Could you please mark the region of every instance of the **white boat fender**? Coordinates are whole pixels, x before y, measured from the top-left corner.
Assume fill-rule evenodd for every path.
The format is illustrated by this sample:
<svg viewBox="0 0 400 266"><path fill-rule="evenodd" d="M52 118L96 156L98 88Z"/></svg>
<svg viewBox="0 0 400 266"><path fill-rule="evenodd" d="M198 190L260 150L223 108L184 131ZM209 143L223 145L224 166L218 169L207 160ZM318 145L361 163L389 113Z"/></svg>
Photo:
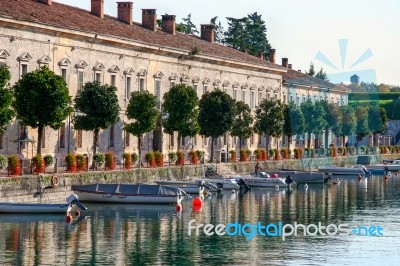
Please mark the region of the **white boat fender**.
<svg viewBox="0 0 400 266"><path fill-rule="evenodd" d="M305 190L308 190L308 185L306 183L304 186Z"/></svg>
<svg viewBox="0 0 400 266"><path fill-rule="evenodd" d="M52 176L51 179L51 184L53 187L57 187L59 184L59 180L57 176Z"/></svg>

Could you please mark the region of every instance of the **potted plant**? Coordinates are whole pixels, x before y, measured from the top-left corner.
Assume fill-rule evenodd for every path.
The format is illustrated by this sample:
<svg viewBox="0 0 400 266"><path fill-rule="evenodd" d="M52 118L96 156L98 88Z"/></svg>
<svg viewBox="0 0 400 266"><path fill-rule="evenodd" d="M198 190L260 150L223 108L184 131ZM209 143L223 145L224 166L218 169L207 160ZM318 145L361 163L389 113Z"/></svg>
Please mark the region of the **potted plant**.
<svg viewBox="0 0 400 266"><path fill-rule="evenodd" d="M319 152L320 156L325 156L326 154L326 149L322 147L319 149Z"/></svg>
<svg viewBox="0 0 400 266"><path fill-rule="evenodd" d="M182 151L177 151L176 156L177 154L177 158L176 165L184 165L184 160L185 162L184 157L184 152Z"/></svg>
<svg viewBox="0 0 400 266"><path fill-rule="evenodd" d="M132 153L131 155L131 159L132 165L135 165L138 160L138 154L136 153Z"/></svg>
<svg viewBox="0 0 400 266"><path fill-rule="evenodd" d="M77 171L77 167L76 158L75 154L72 153L68 153L65 158L66 165L67 169L68 172L72 172L72 173Z"/></svg>
<svg viewBox="0 0 400 266"><path fill-rule="evenodd" d="M237 161L237 157L236 152L235 150L232 150L228 153L230 153L230 162L235 163Z"/></svg>
<svg viewBox="0 0 400 266"><path fill-rule="evenodd" d="M164 166L163 155L160 151L156 151L155 153L154 151L155 162L158 167L162 167Z"/></svg>
<svg viewBox="0 0 400 266"><path fill-rule="evenodd" d="M248 155L247 150L243 149L241 150L240 151L240 161L241 161L243 162L248 161Z"/></svg>
<svg viewBox="0 0 400 266"><path fill-rule="evenodd" d="M107 152L105 155L105 170L115 170L116 168L115 156L113 152Z"/></svg>
<svg viewBox="0 0 400 266"><path fill-rule="evenodd" d="M20 175L21 173L21 167L19 159L17 155L12 155L8 157L8 168L11 176L12 175Z"/></svg>
<svg viewBox="0 0 400 266"><path fill-rule="evenodd" d="M268 154L269 152L268 156L269 154L269 158L272 158L270 159L275 158L275 150L273 149L269 149Z"/></svg>
<svg viewBox="0 0 400 266"><path fill-rule="evenodd" d="M275 160L281 160L281 155L279 149L274 149L275 156Z"/></svg>
<svg viewBox="0 0 400 266"><path fill-rule="evenodd" d="M189 151L190 162L191 164L196 165L198 164L198 153L195 151L191 151L190 153Z"/></svg>
<svg viewBox="0 0 400 266"><path fill-rule="evenodd" d="M366 153L367 147L365 146L361 146L360 145L359 150L361 154L365 154Z"/></svg>
<svg viewBox="0 0 400 266"><path fill-rule="evenodd" d="M124 167L124 169L131 169L132 167L132 158L131 154L127 153L123 153Z"/></svg>
<svg viewBox="0 0 400 266"><path fill-rule="evenodd" d="M4 156L0 154L0 169L5 169L7 166L7 158Z"/></svg>
<svg viewBox="0 0 400 266"><path fill-rule="evenodd" d="M199 161L204 163L204 160L203 162L205 153L206 152L198 150L196 151L197 155Z"/></svg>
<svg viewBox="0 0 400 266"><path fill-rule="evenodd" d="M99 168L101 168L105 160L105 155L101 153L96 153L98 154L94 154L93 158L95 165L96 171Z"/></svg>
<svg viewBox="0 0 400 266"><path fill-rule="evenodd" d="M173 163L171 164L175 163L175 162L177 158L177 156L175 152L170 152L168 155L168 156L170 163Z"/></svg>
<svg viewBox="0 0 400 266"><path fill-rule="evenodd" d="M254 155L257 161L261 161L263 160L263 156L262 149L257 149L254 151Z"/></svg>
<svg viewBox="0 0 400 266"><path fill-rule="evenodd" d="M87 160L85 156L80 154L77 154L76 157L77 171L85 171L87 168Z"/></svg>
<svg viewBox="0 0 400 266"><path fill-rule="evenodd" d="M330 149L331 157L334 157L332 158L337 157L337 151L335 147L331 147Z"/></svg>
<svg viewBox="0 0 400 266"><path fill-rule="evenodd" d="M145 160L147 164L147 167L154 167L156 166L155 157L153 152L149 152L145 154Z"/></svg>
<svg viewBox="0 0 400 266"><path fill-rule="evenodd" d="M264 160L265 162L268 158L266 151L264 149L260 149L263 162Z"/></svg>
<svg viewBox="0 0 400 266"><path fill-rule="evenodd" d="M33 171L33 173L44 173L45 168L44 161L41 155L39 154L36 155L36 156L32 158L32 166L34 166L35 167Z"/></svg>
<svg viewBox="0 0 400 266"><path fill-rule="evenodd" d="M49 155L45 155L43 159L44 160L45 168L46 168L52 165L53 163L53 156Z"/></svg>

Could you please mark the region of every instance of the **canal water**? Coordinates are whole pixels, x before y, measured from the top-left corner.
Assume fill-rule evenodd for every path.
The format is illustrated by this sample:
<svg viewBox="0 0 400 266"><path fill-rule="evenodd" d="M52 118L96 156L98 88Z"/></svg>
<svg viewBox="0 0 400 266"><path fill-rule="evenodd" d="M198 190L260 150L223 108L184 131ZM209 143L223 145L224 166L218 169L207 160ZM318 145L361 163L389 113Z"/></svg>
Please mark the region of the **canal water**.
<svg viewBox="0 0 400 266"><path fill-rule="evenodd" d="M229 191L205 199L202 210L193 210L190 199L183 203L182 212L177 213L174 206L97 205L87 204L88 210L71 224L66 224L64 215L0 215L0 265L379 265L400 265L400 177L393 177L386 181L381 177L372 177L359 182L356 178L343 179L338 185L309 185L307 190L302 184L294 191L269 189L257 190L242 194ZM214 225L223 224L229 226L229 234L218 235L213 230L211 236L206 235L202 227L197 236L195 228L189 234L189 225L190 220L195 227L201 223ZM285 226L285 232L290 233L290 226L294 226L296 222L310 227L306 237L300 226L296 236L287 236L283 240L279 227ZM268 229L255 229L260 233L249 240L250 230L245 224L257 224L264 225L272 224ZM316 234L312 224L318 226L320 222L323 227L331 224L329 233L333 236ZM340 225L347 231L335 234L335 227ZM246 227L239 236L239 224Z"/></svg>

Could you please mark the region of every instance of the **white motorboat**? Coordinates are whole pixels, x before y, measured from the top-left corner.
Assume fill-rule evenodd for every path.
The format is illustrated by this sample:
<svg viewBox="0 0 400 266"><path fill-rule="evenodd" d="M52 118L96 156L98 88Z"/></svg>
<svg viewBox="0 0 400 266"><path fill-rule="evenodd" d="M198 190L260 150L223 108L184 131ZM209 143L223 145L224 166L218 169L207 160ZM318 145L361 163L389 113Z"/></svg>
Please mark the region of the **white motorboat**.
<svg viewBox="0 0 400 266"><path fill-rule="evenodd" d="M278 175L272 175L275 177L271 177L266 173L261 171L260 176L241 176L233 177L237 179L242 179L246 182L248 186L253 187L258 187L275 188L280 187L278 188L287 187L287 185L284 179L276 176Z"/></svg>
<svg viewBox="0 0 400 266"><path fill-rule="evenodd" d="M400 160L395 160L391 163L386 164L382 164L370 165L366 167L370 170L378 170L387 171L391 171L395 172L400 171Z"/></svg>
<svg viewBox="0 0 400 266"><path fill-rule="evenodd" d="M196 179L196 181L203 181L214 185L225 190L232 190L232 189L236 190L240 189L240 187L237 183L236 179L232 178L223 178L217 179L219 178L214 179L208 178L202 178L200 179Z"/></svg>
<svg viewBox="0 0 400 266"><path fill-rule="evenodd" d="M271 172L267 172L271 175L276 173L280 176L285 177L289 176L297 183L318 184L322 184L329 176L326 174L322 172L312 171L307 171L287 170L283 170L281 171Z"/></svg>
<svg viewBox="0 0 400 266"><path fill-rule="evenodd" d="M180 188L181 189L186 193L189 194L200 194L204 193L205 188L206 189L211 192L214 192L220 190L218 187L212 184L205 182L201 180L197 181L189 181L169 180L165 180L161 181L155 181L156 184L161 185Z"/></svg>
<svg viewBox="0 0 400 266"><path fill-rule="evenodd" d="M356 176L360 175L363 176L370 176L371 174L364 165L356 165L353 167L336 167L332 166L324 167L319 167L318 170L319 171L329 175L334 175L347 176L345 175Z"/></svg>
<svg viewBox="0 0 400 266"><path fill-rule="evenodd" d="M87 208L79 202L77 195L72 194L67 198L66 203L59 203L61 204L53 203L27 203L5 202L0 202L0 213L8 213L29 214L53 213L67 213L71 212L72 208L76 206L82 210L86 210Z"/></svg>
<svg viewBox="0 0 400 266"><path fill-rule="evenodd" d="M153 204L180 204L186 193L181 189L174 187L158 185L138 184L94 184L90 185L72 185L71 188L79 197L83 201L114 203L130 203Z"/></svg>

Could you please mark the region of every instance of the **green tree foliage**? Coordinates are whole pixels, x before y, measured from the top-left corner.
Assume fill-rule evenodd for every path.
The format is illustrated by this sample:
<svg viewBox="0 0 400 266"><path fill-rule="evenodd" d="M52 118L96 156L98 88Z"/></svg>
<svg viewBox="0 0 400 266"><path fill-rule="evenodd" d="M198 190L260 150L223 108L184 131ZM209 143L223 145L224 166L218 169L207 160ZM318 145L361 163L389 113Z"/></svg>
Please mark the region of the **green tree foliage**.
<svg viewBox="0 0 400 266"><path fill-rule="evenodd" d="M284 104L284 119L283 134L288 136L289 139L288 144L288 148L290 148L290 144L292 140L292 136L295 135L299 135L304 133L305 127L305 120L300 108L293 102L290 102L288 105Z"/></svg>
<svg viewBox="0 0 400 266"><path fill-rule="evenodd" d="M94 135L93 142L93 154L97 154L98 136L101 129L106 129L118 122L120 108L118 102L118 98L116 94L117 88L109 85L102 85L98 82L89 82L84 85L82 90L78 92L75 98L75 109L79 111L79 112L75 119L74 124L75 129L78 129L88 131L93 131Z"/></svg>
<svg viewBox="0 0 400 266"><path fill-rule="evenodd" d="M141 163L142 154L141 149L141 139L144 134L149 132L155 129L157 125L157 119L159 115L159 111L157 109L157 97L148 92L149 91L143 90L145 91L136 91L131 93L131 97L126 111L127 117L134 121L125 126L125 130L138 138L138 143L139 159L140 159L139 166Z"/></svg>
<svg viewBox="0 0 400 266"><path fill-rule="evenodd" d="M342 117L342 124L341 135L343 138L342 144L344 145L345 141L345 137L353 134L356 132L357 122L355 111L353 107L349 106L343 106L341 107Z"/></svg>
<svg viewBox="0 0 400 266"><path fill-rule="evenodd" d="M245 51L252 55L257 56L261 53L263 54L265 58L267 57L270 49L271 48L267 38L267 30L265 22L262 18L263 17L256 12L251 14L250 13L247 17L239 18L240 19L227 17L228 28L225 34L225 44L229 46L238 50Z"/></svg>
<svg viewBox="0 0 400 266"><path fill-rule="evenodd" d="M339 106L332 103L327 103L326 101L322 101L321 103L325 111L325 119L327 123L326 125L325 132L325 144L327 148L329 145L328 140L329 130L330 130L337 136L341 135L342 123L342 113Z"/></svg>
<svg viewBox="0 0 400 266"><path fill-rule="evenodd" d="M305 128L305 132L309 133L308 134L308 138L307 147L310 148L311 146L311 134L319 135L326 127L327 123L325 119L325 115L326 115L323 105L324 104L319 101L317 101L314 105L310 99L308 99L308 100L302 103L300 107L304 117L307 118L307 122ZM317 142L317 137L316 140Z"/></svg>
<svg viewBox="0 0 400 266"><path fill-rule="evenodd" d="M355 109L356 121L356 130L355 132L357 136L357 143L364 137L369 135L370 132L368 122L368 111L367 107L359 106L358 105Z"/></svg>
<svg viewBox="0 0 400 266"><path fill-rule="evenodd" d="M163 111L167 113L168 117L163 122L163 126L168 134L173 134L174 130L178 132L178 149L181 150L181 138L188 136L192 137L196 135L200 130L198 122L198 106L199 100L196 91L191 87L183 84L179 84L172 87L168 92L164 94L162 107Z"/></svg>
<svg viewBox="0 0 400 266"><path fill-rule="evenodd" d="M71 102L71 97L66 83L62 77L57 75L46 67L43 67L35 71L25 74L22 77L14 86L14 98L15 96L14 108L17 114L17 118L25 125L38 129L38 138L37 153L41 155L42 141L42 136L44 127L48 126L54 129L58 129L62 126L63 122L69 115L72 111Z"/></svg>
<svg viewBox="0 0 400 266"><path fill-rule="evenodd" d="M259 106L256 111L255 131L261 135L266 135L268 139L267 141L267 145L266 149L268 150L269 140L269 136L276 137L281 137L283 133L284 121L284 109L280 101L264 99Z"/></svg>
<svg viewBox="0 0 400 266"><path fill-rule="evenodd" d="M11 73L10 75L9 67L5 64L0 64L0 134L4 131L15 115L15 113L13 109L12 110L13 99L13 95L8 83L11 78Z"/></svg>
<svg viewBox="0 0 400 266"><path fill-rule="evenodd" d="M243 139L246 139L252 136L254 131L253 128L253 119L249 105L241 101L237 101L236 104L237 113L232 127L231 134L233 136L235 136L239 137L240 148L239 150L243 149L242 148L241 144Z"/></svg>
<svg viewBox="0 0 400 266"><path fill-rule="evenodd" d="M192 13L188 14L187 18L182 18L183 22L180 23L176 25L176 30L183 33L188 34L198 34L199 32L197 29L196 25L194 24L193 23L191 19L191 14Z"/></svg>
<svg viewBox="0 0 400 266"><path fill-rule="evenodd" d="M306 69L305 73L311 76L315 76L315 74L316 74L314 65L311 61L310 66L308 72Z"/></svg>
<svg viewBox="0 0 400 266"><path fill-rule="evenodd" d="M220 44L224 44L225 42L224 28L223 27L221 21L217 21L218 17L216 16L211 19L210 23L215 26L214 34L215 36L215 42L219 43Z"/></svg>
<svg viewBox="0 0 400 266"><path fill-rule="evenodd" d="M317 78L321 79L325 81L329 81L327 74L323 69L322 66L319 71L315 76Z"/></svg>
<svg viewBox="0 0 400 266"><path fill-rule="evenodd" d="M235 117L236 113L236 105L234 100L226 93L218 89L204 94L203 95L199 103L199 116L198 120L200 127L200 134L204 135L212 138L212 143L214 143L215 139L221 136L231 129L234 122ZM214 145L211 145L211 161L213 161L214 151Z"/></svg>
<svg viewBox="0 0 400 266"><path fill-rule="evenodd" d="M368 123L370 131L373 133L374 137L374 141L375 143L375 140L376 134L380 134L387 130L387 115L385 109L376 104L370 106L368 113ZM376 145L376 143L372 144Z"/></svg>

